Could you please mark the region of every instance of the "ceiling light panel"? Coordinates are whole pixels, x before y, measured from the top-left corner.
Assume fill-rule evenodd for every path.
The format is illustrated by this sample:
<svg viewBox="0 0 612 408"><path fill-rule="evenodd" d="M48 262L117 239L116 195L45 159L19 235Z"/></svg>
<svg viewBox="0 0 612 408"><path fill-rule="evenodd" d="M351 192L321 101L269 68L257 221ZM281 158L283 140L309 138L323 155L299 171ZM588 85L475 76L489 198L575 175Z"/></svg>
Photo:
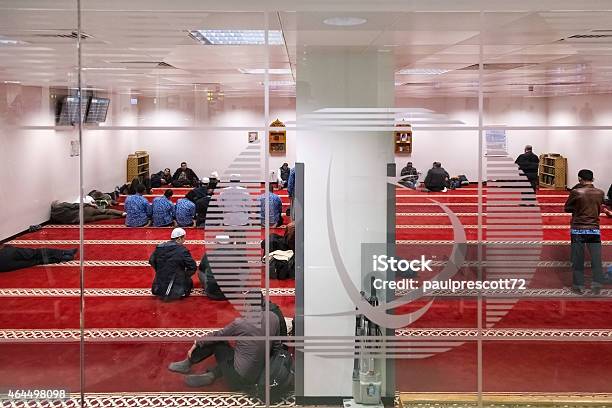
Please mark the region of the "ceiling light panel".
<svg viewBox="0 0 612 408"><path fill-rule="evenodd" d="M208 45L265 45L265 30L193 30L189 32L191 36L203 44ZM273 45L284 45L282 32L278 30L268 30L268 44Z"/></svg>
<svg viewBox="0 0 612 408"><path fill-rule="evenodd" d="M431 68L410 68L408 69L403 69L397 72L398 74L405 75L440 75L448 72L452 70L447 69Z"/></svg>
<svg viewBox="0 0 612 408"><path fill-rule="evenodd" d="M277 69L273 68L268 69L268 71L269 75L289 75L292 73L290 68L285 68ZM256 69L252 69L240 68L239 71L244 74L265 74L266 69L260 68Z"/></svg>

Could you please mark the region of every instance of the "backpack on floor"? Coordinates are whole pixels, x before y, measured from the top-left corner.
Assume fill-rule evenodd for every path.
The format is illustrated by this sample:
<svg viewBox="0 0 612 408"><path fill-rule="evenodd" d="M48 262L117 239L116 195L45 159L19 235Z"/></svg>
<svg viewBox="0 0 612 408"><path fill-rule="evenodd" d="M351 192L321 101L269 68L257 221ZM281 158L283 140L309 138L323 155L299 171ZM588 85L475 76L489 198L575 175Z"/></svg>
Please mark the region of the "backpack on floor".
<svg viewBox="0 0 612 408"><path fill-rule="evenodd" d="M269 267L270 271L269 275L271 279L277 279L282 280L296 277L295 276L295 264L294 255L293 251L289 250L285 251L278 250L270 253L269 256Z"/></svg>
<svg viewBox="0 0 612 408"><path fill-rule="evenodd" d="M469 185L469 182L466 176L464 175L458 175L459 183L460 181L461 186L468 185Z"/></svg>
<svg viewBox="0 0 612 408"><path fill-rule="evenodd" d="M284 251L288 249L284 236L278 235L280 234L271 233L269 236L269 249L270 253L271 253L275 251L280 250ZM261 240L261 248L265 250L265 240Z"/></svg>
<svg viewBox="0 0 612 408"><path fill-rule="evenodd" d="M280 401L291 392L294 386L294 370L293 359L286 346L282 345L273 351L270 358L270 377L269 382L270 398L270 402L275 403ZM262 400L265 400L266 381L264 369L253 388L253 395Z"/></svg>

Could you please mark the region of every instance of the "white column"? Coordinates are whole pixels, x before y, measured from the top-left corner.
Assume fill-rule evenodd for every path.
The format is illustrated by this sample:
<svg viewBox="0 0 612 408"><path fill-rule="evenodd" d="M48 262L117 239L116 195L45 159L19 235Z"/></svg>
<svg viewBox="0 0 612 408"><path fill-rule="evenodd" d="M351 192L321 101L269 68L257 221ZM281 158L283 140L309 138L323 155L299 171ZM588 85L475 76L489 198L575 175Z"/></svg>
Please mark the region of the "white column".
<svg viewBox="0 0 612 408"><path fill-rule="evenodd" d="M361 243L384 243L386 239L386 164L393 162L393 132L351 131L335 131L327 129L302 130L301 126L308 124L303 116L320 108L388 108L394 105L394 81L392 56L386 53L337 47L330 50L310 50L299 58L297 70L297 103L298 123L296 161L304 163L304 310L304 331L306 336L339 336L354 335L355 316L333 317L307 317L311 315L349 311L355 308L339 279L330 245L327 202L331 203L331 215L341 258L357 287L361 289ZM351 396L352 359L327 359L306 353L304 357L304 397ZM329 196L326 188L329 181L331 189Z"/></svg>

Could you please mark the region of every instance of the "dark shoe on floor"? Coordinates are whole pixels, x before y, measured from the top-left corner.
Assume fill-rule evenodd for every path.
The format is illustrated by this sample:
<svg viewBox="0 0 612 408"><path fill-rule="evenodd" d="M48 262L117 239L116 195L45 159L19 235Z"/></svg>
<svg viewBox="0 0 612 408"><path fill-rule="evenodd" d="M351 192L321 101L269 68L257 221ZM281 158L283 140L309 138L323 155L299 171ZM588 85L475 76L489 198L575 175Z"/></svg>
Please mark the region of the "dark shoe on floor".
<svg viewBox="0 0 612 408"><path fill-rule="evenodd" d="M584 293L583 289L579 287L573 286L571 289L572 292L579 295L583 295Z"/></svg>
<svg viewBox="0 0 612 408"><path fill-rule="evenodd" d="M215 375L211 372L207 372L199 375L188 375L185 379L186 384L191 387L199 387L206 386L212 384L215 380Z"/></svg>
<svg viewBox="0 0 612 408"><path fill-rule="evenodd" d="M591 288L592 295L597 296L599 296L601 293L601 287L599 286L595 286Z"/></svg>
<svg viewBox="0 0 612 408"><path fill-rule="evenodd" d="M180 373L184 374L188 374L191 370L191 365L190 360L186 359L181 361L180 361L169 364L168 369L171 371Z"/></svg>
<svg viewBox="0 0 612 408"><path fill-rule="evenodd" d="M42 226L40 225L32 225L28 228L28 232L34 232L38 231L42 229Z"/></svg>
<svg viewBox="0 0 612 408"><path fill-rule="evenodd" d="M78 250L78 248L75 248L73 249L63 251L62 258L62 262L73 261Z"/></svg>

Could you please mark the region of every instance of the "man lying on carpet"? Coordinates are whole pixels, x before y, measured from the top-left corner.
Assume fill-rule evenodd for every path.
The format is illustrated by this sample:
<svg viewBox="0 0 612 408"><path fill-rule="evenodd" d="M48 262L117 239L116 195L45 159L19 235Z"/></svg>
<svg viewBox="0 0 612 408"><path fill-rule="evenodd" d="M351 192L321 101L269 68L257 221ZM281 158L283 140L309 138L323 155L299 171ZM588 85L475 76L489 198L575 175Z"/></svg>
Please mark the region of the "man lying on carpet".
<svg viewBox="0 0 612 408"><path fill-rule="evenodd" d="M51 211L50 218L52 222L59 224L79 224L79 203L73 203L54 201L51 205ZM84 199L84 205L83 209L84 217L84 223L117 218L121 218L126 216L126 213L116 210L99 208L95 203L93 198L87 195Z"/></svg>
<svg viewBox="0 0 612 408"><path fill-rule="evenodd" d="M38 265L51 264L70 261L74 259L77 249L66 250L50 248L21 248L3 244L0 248L0 272L7 272L30 267Z"/></svg>
<svg viewBox="0 0 612 408"><path fill-rule="evenodd" d="M224 377L232 390L237 391L248 391L257 381L264 368L265 362L265 341L259 340L248 340L248 336L265 336L266 316L269 320L270 336L280 336L280 321L284 319L279 308L275 314L271 309L267 314L263 311L254 314L262 316L259 320L238 318L224 328L210 334L200 340L196 340L188 352L185 360L171 363L168 367L169 370L183 374L188 374L191 370L191 366L200 362L214 355L217 363L215 367L201 374L187 375L185 381L187 385L194 387L206 386L212 384L217 378ZM230 336L238 336L246 338L236 341L233 349L227 341L216 341L215 337L227 337ZM281 343L275 340L271 345L271 351ZM264 308L260 305L256 305L257 309Z"/></svg>
<svg viewBox="0 0 612 408"><path fill-rule="evenodd" d="M195 273L197 266L189 251L184 245L186 234L185 230L181 228L174 228L171 234L171 240L158 245L149 260L149 264L155 268L155 277L152 284L152 294L158 296L165 300L179 299L189 296L193 287L193 284L191 276Z"/></svg>
<svg viewBox="0 0 612 408"><path fill-rule="evenodd" d="M600 295L602 283L608 283L605 279L602 271L600 221L599 215L604 201L604 192L593 185L593 172L587 169L583 169L578 172L579 184L571 190L564 207L565 212L572 213L571 224L571 256L573 275L572 291L578 294L583 294L584 286L584 246L586 245L591 256L591 267L593 275L591 288L594 295Z"/></svg>

